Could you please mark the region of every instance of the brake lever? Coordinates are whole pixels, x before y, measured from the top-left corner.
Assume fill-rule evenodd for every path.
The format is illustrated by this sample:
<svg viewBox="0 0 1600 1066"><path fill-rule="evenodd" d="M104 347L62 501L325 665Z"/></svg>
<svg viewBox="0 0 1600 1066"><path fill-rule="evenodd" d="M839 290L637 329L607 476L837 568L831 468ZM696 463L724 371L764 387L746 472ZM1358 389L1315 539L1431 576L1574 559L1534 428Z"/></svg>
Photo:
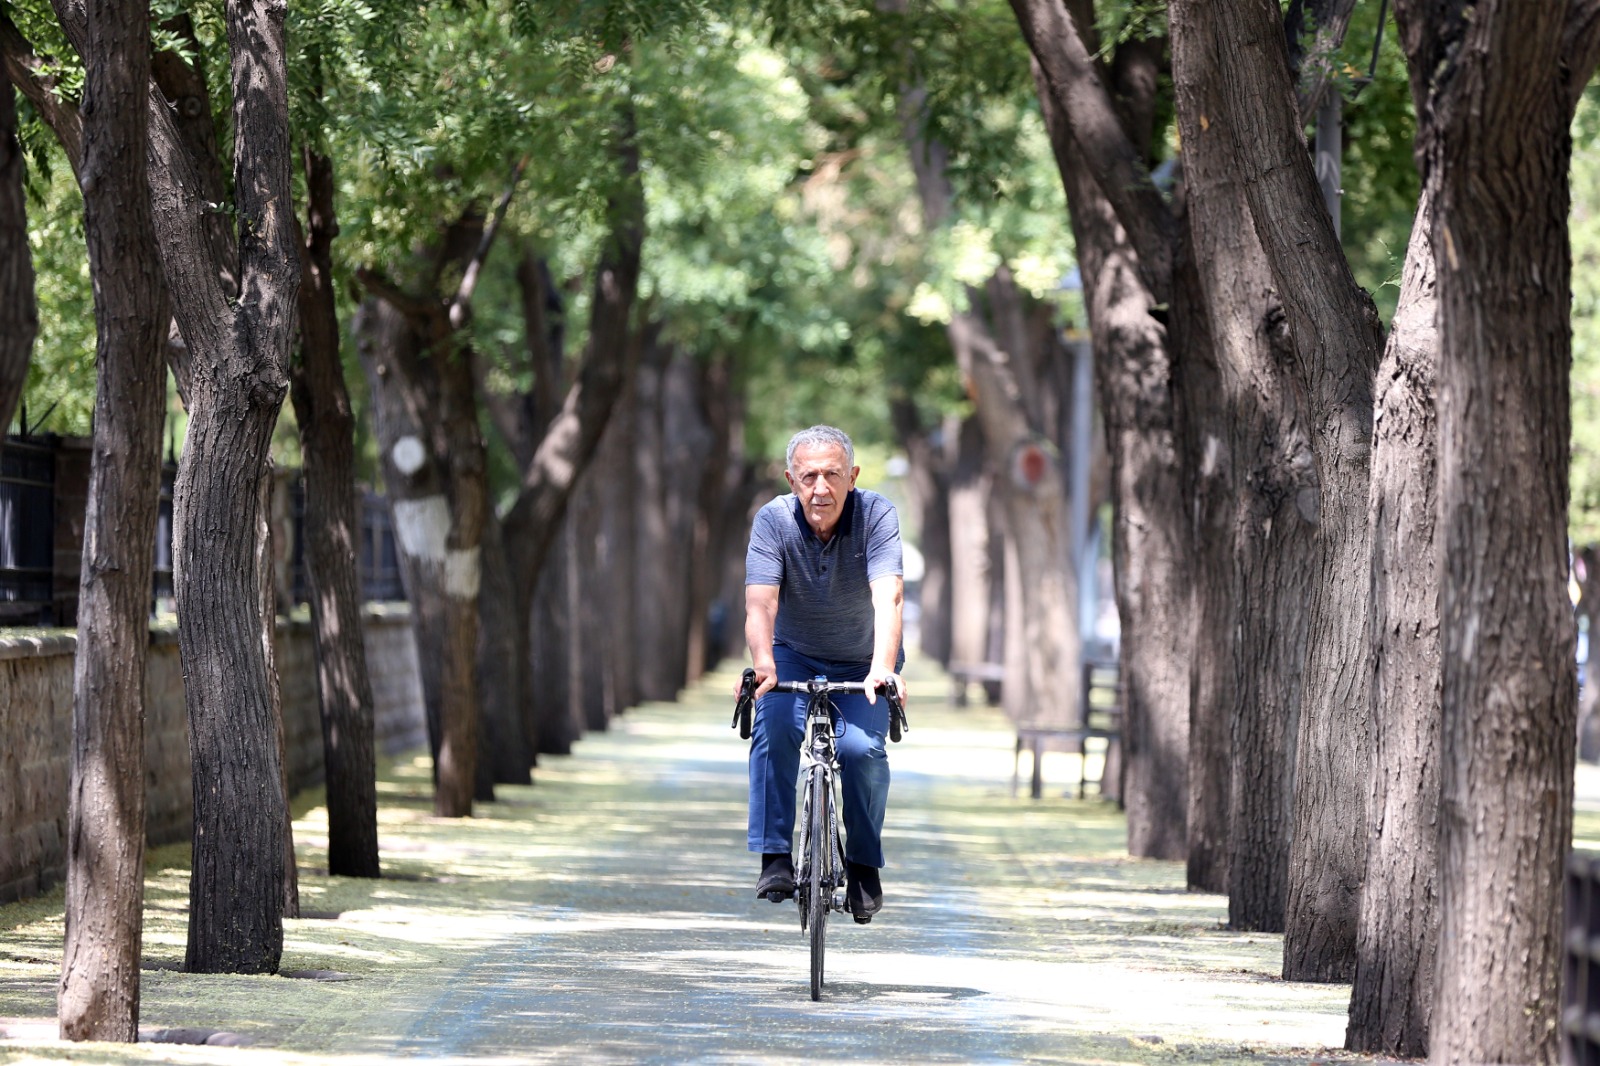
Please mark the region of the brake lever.
<svg viewBox="0 0 1600 1066"><path fill-rule="evenodd" d="M739 692L730 728L738 728L741 739L749 740L751 736L751 727L753 695L756 684L756 674L752 668L746 668L742 674Z"/></svg>
<svg viewBox="0 0 1600 1066"><path fill-rule="evenodd" d="M909 732L909 726L904 707L904 703L899 687L891 681L884 686L884 695L890 706L890 739L894 742L899 742L905 732Z"/></svg>

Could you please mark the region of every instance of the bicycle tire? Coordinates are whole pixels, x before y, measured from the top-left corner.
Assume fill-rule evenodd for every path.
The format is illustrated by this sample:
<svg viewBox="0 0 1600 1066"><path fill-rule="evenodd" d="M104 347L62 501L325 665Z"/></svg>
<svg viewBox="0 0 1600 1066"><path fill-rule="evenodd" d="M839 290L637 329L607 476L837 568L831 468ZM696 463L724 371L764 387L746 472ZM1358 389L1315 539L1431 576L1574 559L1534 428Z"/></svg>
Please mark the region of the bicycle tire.
<svg viewBox="0 0 1600 1066"><path fill-rule="evenodd" d="M825 875L829 865L828 849L829 845L827 788L828 784L825 773L813 772L810 783L810 817L809 821L810 853L808 888L809 927L811 964L811 997L813 1001L819 1000L824 983L824 961L826 941L826 924L831 892L826 884Z"/></svg>

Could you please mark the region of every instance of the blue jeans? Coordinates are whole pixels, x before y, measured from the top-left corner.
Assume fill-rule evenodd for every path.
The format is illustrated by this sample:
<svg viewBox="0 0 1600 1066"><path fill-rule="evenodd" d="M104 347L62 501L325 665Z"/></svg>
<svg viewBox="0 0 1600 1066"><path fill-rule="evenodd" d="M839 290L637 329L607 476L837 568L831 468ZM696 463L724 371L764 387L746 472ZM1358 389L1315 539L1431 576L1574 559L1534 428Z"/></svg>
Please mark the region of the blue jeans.
<svg viewBox="0 0 1600 1066"><path fill-rule="evenodd" d="M762 853L791 853L796 807L800 751L804 730L805 694L769 693L758 702L753 726L749 770L750 777L748 851ZM837 741L842 789L842 813L848 862L881 868L884 864L881 840L890 776L885 745L889 716L888 701L882 698L870 705L863 694L833 696L847 726ZM778 681L802 681L820 675L832 681L862 681L870 664L830 662L807 657L782 644L773 646Z"/></svg>

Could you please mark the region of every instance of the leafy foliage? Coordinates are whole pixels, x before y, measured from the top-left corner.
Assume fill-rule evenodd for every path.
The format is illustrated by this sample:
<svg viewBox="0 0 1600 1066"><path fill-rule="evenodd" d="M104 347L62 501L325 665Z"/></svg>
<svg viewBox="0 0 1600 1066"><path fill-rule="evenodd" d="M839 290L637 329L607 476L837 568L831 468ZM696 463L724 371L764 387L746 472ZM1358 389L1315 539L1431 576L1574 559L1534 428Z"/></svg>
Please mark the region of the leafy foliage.
<svg viewBox="0 0 1600 1066"><path fill-rule="evenodd" d="M1572 252L1572 369L1571 387L1572 429L1570 529L1573 542L1582 545L1600 543L1600 88L1591 85L1580 102L1573 126L1574 149L1570 178L1572 198L1569 232Z"/></svg>

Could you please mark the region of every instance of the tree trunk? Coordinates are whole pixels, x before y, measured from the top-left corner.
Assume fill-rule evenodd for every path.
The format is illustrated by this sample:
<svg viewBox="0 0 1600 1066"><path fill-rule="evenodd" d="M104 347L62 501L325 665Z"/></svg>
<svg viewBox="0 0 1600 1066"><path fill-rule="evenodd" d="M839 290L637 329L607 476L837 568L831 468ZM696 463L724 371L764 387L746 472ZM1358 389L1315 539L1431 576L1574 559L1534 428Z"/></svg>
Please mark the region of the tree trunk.
<svg viewBox="0 0 1600 1066"><path fill-rule="evenodd" d="M423 663L422 681L430 722L429 738L434 746L434 812L446 819L470 816L477 777L477 599L482 531L486 516L486 490L474 408L461 393L464 360L437 351L398 311L374 311L374 343L362 348L378 420L384 475L395 522L395 540L405 563L406 586ZM420 419L412 411L428 411Z"/></svg>
<svg viewBox="0 0 1600 1066"><path fill-rule="evenodd" d="M639 360L639 331L632 322L645 234L645 201L631 109L621 114L616 160L621 179L607 206L608 235L595 268L589 345L576 382L568 389L561 410L551 422L523 474L521 491L506 517L506 543L516 590L518 617L528 617L535 588L550 544L560 535L568 504L579 477L594 457L606 428ZM610 601L612 605L629 603L628 594Z"/></svg>
<svg viewBox="0 0 1600 1066"><path fill-rule="evenodd" d="M1038 60L1034 74L1069 205L1096 353L1098 389L1112 471L1114 516L1113 563L1122 634L1120 651L1124 709L1124 800L1128 815L1129 852L1138 857L1181 859L1187 857L1187 768L1189 739L1189 524L1180 478L1177 420L1168 327L1157 319L1156 301L1143 281L1138 256L1094 176ZM1147 141L1149 105L1154 101L1156 78L1151 58L1144 49L1119 50L1119 56L1134 56L1141 61L1119 63L1128 139Z"/></svg>
<svg viewBox="0 0 1600 1066"><path fill-rule="evenodd" d="M290 802L292 796L288 773L287 739L282 711L282 688L277 666L277 556L275 550L279 537L274 535L274 515L277 477L268 447L257 481L258 503L256 537L256 549L259 607L263 625L260 635L270 711L277 751L281 791L285 800L281 812L283 820L281 836L284 869L282 916L288 918L299 918L298 871L293 839L293 819ZM288 355L286 351L284 368L288 371Z"/></svg>
<svg viewBox="0 0 1600 1066"><path fill-rule="evenodd" d="M947 418L947 431L954 437L948 496L948 524L950 531L950 659L951 663L977 664L989 661L989 639L991 588L1002 581L1002 570L991 565L989 507L991 479L984 469L983 438L977 420L970 418L958 422Z"/></svg>
<svg viewBox="0 0 1600 1066"><path fill-rule="evenodd" d="M1295 382L1308 401L1316 481L1296 502L1306 519L1316 525L1319 550L1312 573L1304 691L1295 744L1293 829L1285 928L1284 977L1289 980L1346 981L1354 972L1358 895L1366 864L1364 784L1370 768L1369 675L1347 668L1369 654L1370 541L1367 508L1372 412L1372 381L1384 341L1371 297L1355 284L1333 228L1299 127L1278 4L1273 0L1254 0L1218 9L1216 36L1223 103L1236 131L1234 158L1276 288L1282 297L1295 352Z"/></svg>
<svg viewBox="0 0 1600 1066"><path fill-rule="evenodd" d="M696 410L705 436L703 443L705 454L699 461L701 473L696 505L690 518L692 522L688 604L688 638L685 644L686 667L685 684L693 684L721 658L721 651L712 647L710 620L725 549L722 515L728 481L727 472L736 466L732 453L731 418L731 367L728 358L720 356L705 362L688 361L686 368L693 369L698 365Z"/></svg>
<svg viewBox="0 0 1600 1066"><path fill-rule="evenodd" d="M244 241L237 294L225 283L229 262L208 239L204 219L212 214L195 162L181 142L170 111L158 93L150 97L149 179L163 269L188 356L175 364L180 387L191 400L190 426L175 493L176 588L195 788L195 839L186 966L199 971L259 972L276 970L282 946L285 807L263 627L270 622L260 608L259 480L286 385L285 366L299 271L293 248L292 215L277 206L290 202L283 10L260 0L235 0L225 11L231 58L235 134L233 206ZM83 7L61 0L56 11L68 38L83 52L89 35Z"/></svg>
<svg viewBox="0 0 1600 1066"><path fill-rule="evenodd" d="M605 605L616 602L615 573L609 566L609 551L613 548L614 530L607 528L605 498L612 481L606 474L613 469L614 439L621 421L613 418L588 472L575 494L567 541L570 551L564 588L570 628L577 634L577 647L569 652L569 680L586 729L604 732L620 709L617 699L617 681L623 649L612 646L614 619ZM582 574L593 575L591 587L585 589Z"/></svg>
<svg viewBox="0 0 1600 1066"><path fill-rule="evenodd" d="M1434 1062L1555 1062L1559 1054L1564 863L1570 846L1576 691L1573 611L1568 595L1567 532L1570 362L1569 127L1576 100L1593 69L1600 28L1593 5L1488 3L1446 10L1405 0L1395 5L1419 119L1418 156L1425 192L1432 204L1439 307L1439 517L1442 692L1438 967L1429 1051Z"/></svg>
<svg viewBox="0 0 1600 1066"><path fill-rule="evenodd" d="M491 219L467 209L426 254L421 274L429 291L412 294L372 270L359 271L362 282L392 309L404 326L376 317L373 335L381 341L362 352L380 421L385 477L394 513L397 542L406 559L420 655L432 664L422 672L425 697L432 711L436 815L467 818L478 790L478 736L481 711L477 681L477 665L483 534L489 515L486 450L480 431L474 355L463 339L470 317L475 284L511 198L508 190ZM460 266L461 279L454 291L438 292L438 279L446 262ZM520 169L513 173L509 188L514 190Z"/></svg>
<svg viewBox="0 0 1600 1066"><path fill-rule="evenodd" d="M1276 931L1283 929L1287 894L1293 741L1302 693L1310 574L1316 562L1313 517L1300 502L1314 491L1313 463L1298 392L1287 375L1292 356L1281 308L1234 163L1236 129L1221 93L1214 37L1215 6L1183 0L1170 6L1174 77L1183 150L1186 210L1200 288L1209 313L1216 383L1208 382L1205 363L1185 362L1197 375L1185 385L1198 453L1196 471L1206 494L1197 503L1197 529L1213 534L1199 588L1194 717L1206 727L1196 733L1196 786L1206 790L1191 796L1191 809L1202 808L1207 855L1191 857L1190 877L1203 873L1205 886L1217 888L1219 849L1225 847L1230 927L1243 930ZM1214 789L1229 788L1227 828L1218 825Z"/></svg>
<svg viewBox="0 0 1600 1066"><path fill-rule="evenodd" d="M641 358L633 376L632 493L636 510L637 549L633 559L633 595L628 612L632 628L632 659L639 698L644 701L675 699L677 689L671 684L668 646L682 632L673 627L670 616L678 567L662 566L663 560L681 556L682 546L673 543L667 515L667 477L686 475L692 468L673 469L666 459L667 441L664 434L665 376L673 348L660 343L654 330L641 347Z"/></svg>
<svg viewBox="0 0 1600 1066"><path fill-rule="evenodd" d="M38 324L34 275L27 233L25 182L26 168L19 141L14 91L8 82L0 86L0 438L9 426L22 394Z"/></svg>
<svg viewBox="0 0 1600 1066"><path fill-rule="evenodd" d="M1415 221L1403 275L1401 297L1378 376L1371 498L1373 647L1371 692L1374 757L1368 800L1366 878L1361 892L1356 964L1346 1045L1350 1050L1406 1057L1426 1057L1433 1004L1438 924L1437 890L1440 716L1439 590L1435 533L1437 304L1430 213L1424 198Z"/></svg>
<svg viewBox="0 0 1600 1066"><path fill-rule="evenodd" d="M947 668L951 661L951 614L950 610L951 550L950 492L948 464L943 460L947 451L936 443L937 430L923 429L915 403L908 396L891 399L890 410L897 436L907 451L911 526L916 532L924 563L924 574L916 593L918 630L922 655Z"/></svg>
<svg viewBox="0 0 1600 1066"><path fill-rule="evenodd" d="M1174 312L1185 324L1180 358L1174 360L1174 388L1182 409L1184 476L1192 516L1189 705L1186 883L1191 890L1226 894L1229 890L1229 833L1234 751L1232 724L1237 707L1239 647L1235 581L1235 520L1241 488L1236 478L1231 440L1233 428L1223 390L1223 377L1202 278L1200 232L1194 221L1192 200L1185 221L1188 231L1185 253L1176 264ZM1186 189L1193 181L1186 168Z"/></svg>
<svg viewBox="0 0 1600 1066"><path fill-rule="evenodd" d="M1042 443L1021 399L1029 394L1022 359L997 347L990 330L971 313L955 315L949 327L954 350L971 380L990 464L1005 471L993 481L1005 511L1005 546L1008 572L1015 564L1018 580L1007 583L1005 706L1019 724L1065 727L1081 723L1081 646L1078 626L1076 574L1067 565L1065 500L1059 466Z"/></svg>
<svg viewBox="0 0 1600 1066"><path fill-rule="evenodd" d="M580 681L582 671L573 671L572 660L583 637L573 624L572 606L584 595L581 587L575 596L571 585L581 578L569 553L572 538L566 534L576 516L570 513L563 523L563 533L552 545L540 573L533 603L530 642L532 652L530 693L533 717L538 726L535 736L538 753L568 755L581 733L581 724L574 711L575 695L572 686Z"/></svg>
<svg viewBox="0 0 1600 1066"><path fill-rule="evenodd" d="M666 470L675 477L667 478L666 520L674 554L688 553L689 565L671 568L676 572L669 603L668 679L673 699L685 688L690 676L689 655L697 627L704 624L695 607L695 561L703 555L707 542L700 515L700 503L720 487L720 455L713 452L715 441L702 409L703 358L677 348L669 362L663 384L663 432L667 446L665 453ZM675 476L690 470L698 472L690 484L678 483Z"/></svg>
<svg viewBox="0 0 1600 1066"><path fill-rule="evenodd" d="M174 305L195 363L189 427L175 491L175 581L194 774L195 828L186 968L195 972L275 972L282 953L285 805L263 632L259 486L286 386L286 366L299 274L290 214L279 207L291 201L282 12L263 0L238 0L227 6L235 114L235 199L241 234L241 298L233 307L224 303L216 265L184 258L185 249L173 246L165 264ZM182 186L181 172L168 171L167 179ZM162 189L157 191L158 217L165 206Z"/></svg>
<svg viewBox="0 0 1600 1066"><path fill-rule="evenodd" d="M337 232L331 159L307 148L303 153L308 195L307 221L301 247L302 285L299 296L300 356L291 376L291 395L301 440L305 498L303 532L321 717L328 818L328 873L337 876L378 877L380 872L375 790L374 704L362 633L360 584L357 566L360 531L355 480L354 417L342 366L331 251Z"/></svg>
<svg viewBox="0 0 1600 1066"><path fill-rule="evenodd" d="M138 1035L145 839L144 685L154 537L158 508L167 295L156 245L144 156L148 130L149 11L147 5L94 2L88 9L84 135L81 177L97 327L97 377L93 456L84 533L74 677L73 736L67 843L66 932L58 1007L62 1039L134 1042ZM24 229L19 255L0 229L7 294L26 283L25 299L3 310L4 364L0 377L0 412L9 423L13 365L25 371L34 329L32 275ZM0 90L0 185L0 226L23 221L12 91Z"/></svg>
<svg viewBox="0 0 1600 1066"><path fill-rule="evenodd" d="M477 666L482 708L480 727L482 739L476 798L492 801L494 784L531 785L531 771L536 751L526 732L527 713L523 702L529 698L530 644L529 619L517 616L511 574L503 539L503 526L497 517L488 515L482 539L483 580L479 595L480 624Z"/></svg>

